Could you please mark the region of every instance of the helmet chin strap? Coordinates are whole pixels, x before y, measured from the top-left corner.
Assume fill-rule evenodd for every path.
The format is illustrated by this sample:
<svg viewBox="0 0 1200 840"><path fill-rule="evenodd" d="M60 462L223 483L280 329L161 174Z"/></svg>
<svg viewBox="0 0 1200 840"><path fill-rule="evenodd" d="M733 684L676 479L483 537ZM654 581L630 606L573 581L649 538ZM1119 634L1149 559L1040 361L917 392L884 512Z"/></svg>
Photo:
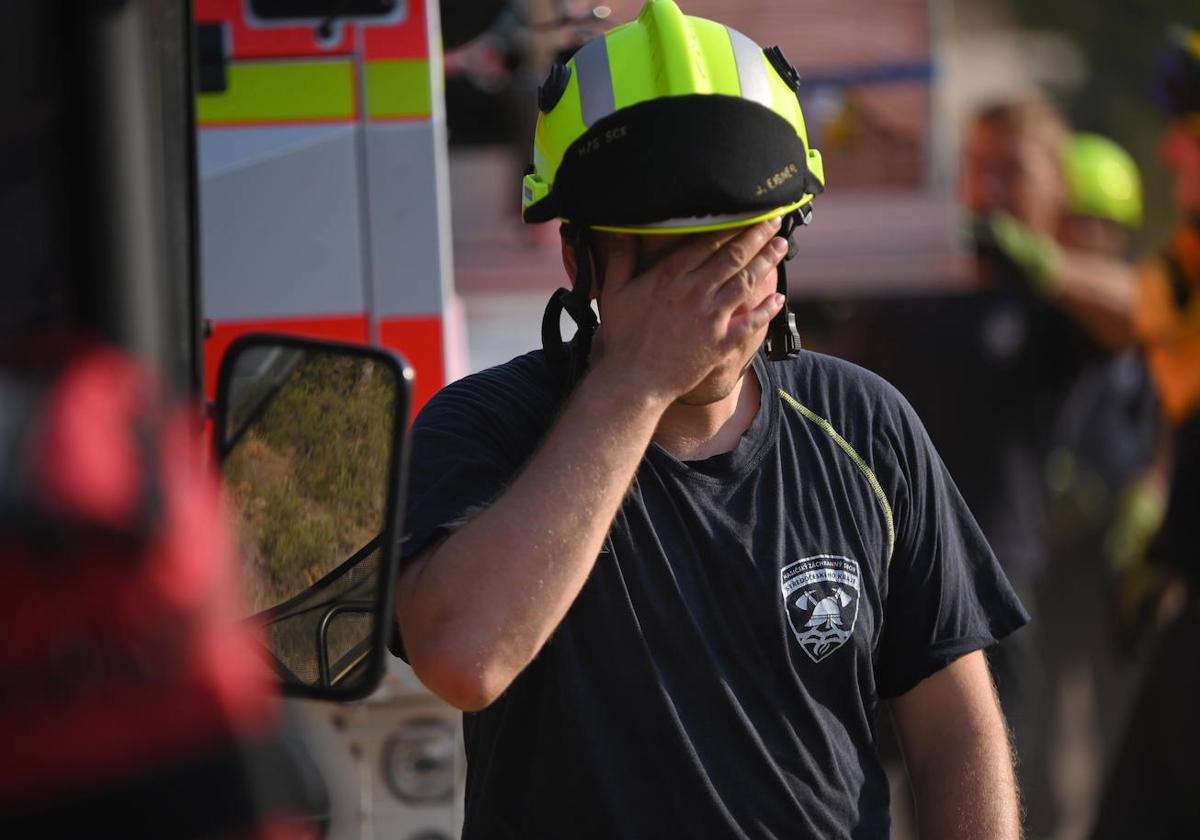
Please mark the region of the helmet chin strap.
<svg viewBox="0 0 1200 840"><path fill-rule="evenodd" d="M555 291L545 308L541 329L543 349L550 369L566 390L571 390L584 372L598 320L590 304L594 265L589 228L564 222L561 228L562 237L574 248L576 256L576 275L571 289L560 288ZM568 346L563 343L560 326L561 314L565 311L577 325L577 332Z"/></svg>
<svg viewBox="0 0 1200 840"><path fill-rule="evenodd" d="M806 205L786 215L782 221L779 235L788 241L788 252L777 268L777 292L784 294L784 303L782 308L769 324L765 345L768 359L772 361L779 361L794 357L799 354L801 343L794 316L789 307L786 265L795 255L797 250L792 239L792 235L797 227L809 224L812 218L812 205Z"/></svg>

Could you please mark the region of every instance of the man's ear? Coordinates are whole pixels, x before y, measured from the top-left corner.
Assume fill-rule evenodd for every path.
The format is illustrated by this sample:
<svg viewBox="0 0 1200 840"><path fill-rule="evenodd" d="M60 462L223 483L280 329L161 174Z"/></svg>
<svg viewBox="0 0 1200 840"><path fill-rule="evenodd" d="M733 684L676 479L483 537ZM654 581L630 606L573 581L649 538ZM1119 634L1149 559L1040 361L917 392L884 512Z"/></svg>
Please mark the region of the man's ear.
<svg viewBox="0 0 1200 840"><path fill-rule="evenodd" d="M578 274L578 268L579 250L565 237L561 238L562 259L564 268L570 278L572 289L576 285ZM604 261L600 259L594 242L589 249L592 257L592 278L589 299L597 299L603 284Z"/></svg>
<svg viewBox="0 0 1200 840"><path fill-rule="evenodd" d="M575 247L569 243L566 237L560 237L563 266L571 281L571 285L574 286L577 276L578 265L577 264L577 253Z"/></svg>

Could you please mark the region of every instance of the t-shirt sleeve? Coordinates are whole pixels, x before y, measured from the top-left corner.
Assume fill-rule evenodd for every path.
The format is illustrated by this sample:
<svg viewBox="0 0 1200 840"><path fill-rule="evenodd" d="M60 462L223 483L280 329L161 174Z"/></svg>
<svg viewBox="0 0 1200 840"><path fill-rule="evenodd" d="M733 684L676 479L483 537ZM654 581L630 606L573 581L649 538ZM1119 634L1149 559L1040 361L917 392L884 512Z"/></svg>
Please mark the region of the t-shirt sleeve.
<svg viewBox="0 0 1200 840"><path fill-rule="evenodd" d="M401 567L428 546L464 524L501 492L535 449L553 418L556 396L549 391L531 355L458 381L443 389L421 410L411 430Z"/></svg>
<svg viewBox="0 0 1200 840"><path fill-rule="evenodd" d="M877 692L884 699L899 696L966 653L991 646L1030 620L914 411L898 393L892 391L884 440L889 453L881 454L896 466L889 482L894 509L896 539L889 569L884 625L876 667Z"/></svg>
<svg viewBox="0 0 1200 840"><path fill-rule="evenodd" d="M480 411L468 401L451 396L430 405L419 417L412 430L403 540L401 546L401 569L415 556L442 537L460 527L499 493L515 467L497 442L489 439L494 429L480 417Z"/></svg>

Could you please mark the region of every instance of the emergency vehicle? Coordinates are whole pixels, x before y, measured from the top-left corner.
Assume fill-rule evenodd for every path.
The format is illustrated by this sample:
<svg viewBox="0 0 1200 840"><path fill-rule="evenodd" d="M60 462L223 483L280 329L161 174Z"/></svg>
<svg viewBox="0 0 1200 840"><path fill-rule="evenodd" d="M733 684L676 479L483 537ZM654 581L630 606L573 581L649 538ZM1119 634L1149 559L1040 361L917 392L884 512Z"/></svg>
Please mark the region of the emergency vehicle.
<svg viewBox="0 0 1200 840"><path fill-rule="evenodd" d="M453 292L439 7L431 0L194 0L199 85L195 110L206 390L211 399L222 357L238 335L263 331L362 343L395 350L415 369L413 412L446 382L466 372L461 317ZM458 712L425 690L404 663L391 657L382 685L365 700L340 705L296 699L289 702L330 790L329 837L446 840L459 834L464 773Z"/></svg>

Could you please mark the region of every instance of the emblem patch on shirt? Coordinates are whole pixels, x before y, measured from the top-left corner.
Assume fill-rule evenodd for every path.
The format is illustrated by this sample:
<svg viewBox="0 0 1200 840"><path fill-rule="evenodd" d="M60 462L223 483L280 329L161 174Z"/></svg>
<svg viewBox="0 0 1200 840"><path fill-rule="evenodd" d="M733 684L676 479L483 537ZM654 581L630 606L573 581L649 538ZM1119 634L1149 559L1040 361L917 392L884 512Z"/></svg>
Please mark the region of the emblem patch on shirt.
<svg viewBox="0 0 1200 840"><path fill-rule="evenodd" d="M783 568L781 572L782 593L788 618L799 644L814 662L820 662L850 639L857 619L860 584L859 568L856 561L841 556L817 555L797 561Z"/></svg>

